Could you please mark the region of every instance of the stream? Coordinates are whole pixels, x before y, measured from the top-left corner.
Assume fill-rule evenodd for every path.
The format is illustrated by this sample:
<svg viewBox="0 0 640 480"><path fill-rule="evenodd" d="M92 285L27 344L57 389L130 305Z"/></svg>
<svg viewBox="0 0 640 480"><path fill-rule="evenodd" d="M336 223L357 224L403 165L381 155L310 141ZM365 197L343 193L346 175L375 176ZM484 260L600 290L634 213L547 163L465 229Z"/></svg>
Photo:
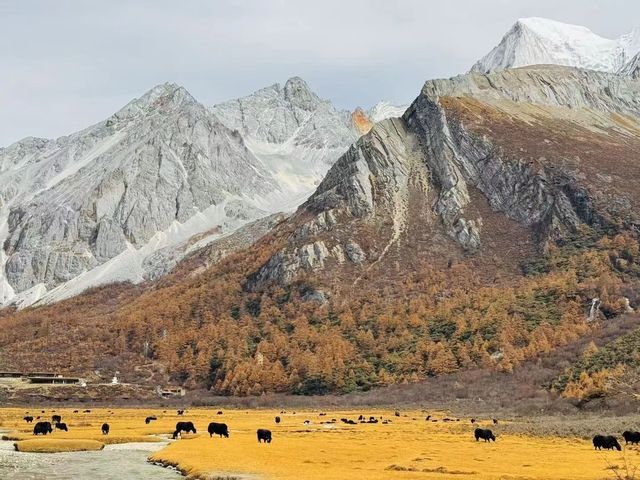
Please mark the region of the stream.
<svg viewBox="0 0 640 480"><path fill-rule="evenodd" d="M25 480L65 480L69 479L106 480L174 480L184 478L177 471L148 463L147 458L151 452L164 447L166 443L135 443L115 445L106 445L102 451L55 453L51 454L39 453L23 453L15 451L12 441L0 441L0 479Z"/></svg>

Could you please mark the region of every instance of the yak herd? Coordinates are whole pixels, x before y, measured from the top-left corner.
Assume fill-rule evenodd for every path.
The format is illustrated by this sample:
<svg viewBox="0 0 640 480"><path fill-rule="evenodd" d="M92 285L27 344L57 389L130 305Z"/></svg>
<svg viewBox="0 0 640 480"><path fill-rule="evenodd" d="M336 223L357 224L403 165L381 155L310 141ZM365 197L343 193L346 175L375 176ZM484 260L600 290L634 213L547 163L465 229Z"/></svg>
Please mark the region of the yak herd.
<svg viewBox="0 0 640 480"><path fill-rule="evenodd" d="M68 431L68 425L62 422L62 415L57 414L51 416L51 421L38 421L34 426L33 435L45 435L53 433L53 429L64 431ZM595 450L622 450L621 444L615 436L598 434L593 437L593 445ZM229 430L226 423L212 422L208 425L207 431L211 437L216 436L230 438ZM192 421L178 421L171 438L176 439L180 437L182 433L198 433ZM475 441L496 442L496 437L491 429L475 428L474 433ZM624 431L622 436L626 444L640 445L640 431ZM260 428L256 430L258 443L272 443L272 432L264 428ZM357 422L346 418L340 419L342 423L353 425L360 423L378 423L378 419L372 416L367 417L360 415ZM103 435L108 435L110 431L109 423L103 423L100 430ZM27 423L32 423L35 419L30 414L22 418ZM147 416L144 424L148 424L152 421L157 420L157 416ZM443 418L443 422L452 421L460 421L460 419ZM320 423L338 423L336 418ZM426 416L426 421L438 422L430 416ZM386 424L392 420L380 418L381 423ZM275 423L280 424L281 416L275 416ZM177 414L181 416L185 414L185 410L178 410ZM303 422L306 426L311 423L308 419ZM400 416L400 412L396 411L394 416ZM84 410L83 413L90 413L92 410ZM476 420L472 418L470 423L475 424ZM222 415L222 411L218 411L216 415ZM326 416L326 413L320 413L319 416ZM493 418L493 423L498 424L497 420ZM36 420L42 418L37 415ZM79 413L76 409L73 413Z"/></svg>

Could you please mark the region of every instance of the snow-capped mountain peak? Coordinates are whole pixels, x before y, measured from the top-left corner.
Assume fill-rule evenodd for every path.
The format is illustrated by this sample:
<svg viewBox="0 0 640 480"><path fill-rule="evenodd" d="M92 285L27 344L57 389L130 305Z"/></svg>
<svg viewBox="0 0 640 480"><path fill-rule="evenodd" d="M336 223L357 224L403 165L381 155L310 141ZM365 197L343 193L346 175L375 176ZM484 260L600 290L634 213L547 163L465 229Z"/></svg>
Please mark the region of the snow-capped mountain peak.
<svg viewBox="0 0 640 480"><path fill-rule="evenodd" d="M555 64L609 72L618 72L640 49L640 36L638 28L616 39L608 39L600 36L583 26L574 25L537 17L519 19L508 31L497 46L475 64L471 70L483 73L536 64Z"/></svg>
<svg viewBox="0 0 640 480"><path fill-rule="evenodd" d="M173 83L164 83L154 87L138 98L134 99L114 114L111 118L120 120L131 119L138 116L178 109L186 105L195 106L199 104L184 87L178 85Z"/></svg>

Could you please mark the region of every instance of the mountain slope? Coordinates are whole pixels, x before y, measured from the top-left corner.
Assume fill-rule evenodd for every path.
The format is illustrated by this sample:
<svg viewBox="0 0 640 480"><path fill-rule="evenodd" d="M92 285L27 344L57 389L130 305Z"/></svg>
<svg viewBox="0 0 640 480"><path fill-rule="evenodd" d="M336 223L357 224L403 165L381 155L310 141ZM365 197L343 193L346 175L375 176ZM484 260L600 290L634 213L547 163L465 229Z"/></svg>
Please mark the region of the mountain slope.
<svg viewBox="0 0 640 480"><path fill-rule="evenodd" d="M301 78L292 78L282 87L276 84L252 95L208 109L197 102L183 88L169 84L156 87L103 122L66 137L53 140L28 138L0 151L0 187L3 203L0 220L3 241L1 285L3 304L14 303L23 307L38 301L49 302L72 296L91 286L120 281L142 281L163 274L183 256L187 245L205 246L198 235L209 230L208 240L230 233L247 222L277 211L291 210L305 199L333 163L359 135L348 112L341 112L312 92Z"/></svg>
<svg viewBox="0 0 640 480"><path fill-rule="evenodd" d="M52 141L28 139L1 151L4 214L6 221L4 280L4 301L10 300L13 292L36 296L130 252L172 242L217 225L231 228L265 214L259 207L260 198L279 191L277 183L245 146L240 136L225 127L182 88L168 83L157 87L131 103L105 121L78 133ZM140 269L127 257L125 268L109 265L106 280L140 280ZM197 225L189 222L195 215L199 220Z"/></svg>
<svg viewBox="0 0 640 480"><path fill-rule="evenodd" d="M291 193L295 199L289 206L296 207L312 193L329 168L358 137L369 130L372 124L403 113L407 106L395 106L387 102L381 102L367 112L357 108L354 112L336 109L329 101L319 98L300 77L291 77L284 85L274 84L244 97L213 106L212 111L226 126L239 132L251 150L274 175L283 191Z"/></svg>
<svg viewBox="0 0 640 480"><path fill-rule="evenodd" d="M569 66L608 72L617 72L635 55L640 51L640 29L635 29L631 32L616 39L606 39L595 34L585 27L567 24L542 18L534 17L519 19L504 36L498 46L477 62L470 70L485 73L523 66L541 64L551 64Z"/></svg>
<svg viewBox="0 0 640 480"><path fill-rule="evenodd" d="M473 74L428 82L402 117L377 123L335 163L311 197L293 214L248 248L233 254L192 276L187 262L136 297L92 292L60 304L5 316L0 336L2 359L13 368L31 368L35 359L29 352L47 348L47 366L80 373L109 365L127 378L138 378L134 366L144 364L173 381L226 394L260 394L273 391L316 393L358 390L478 367L509 372L516 364L563 345L599 326L599 319L622 313L638 306L634 293L640 286L639 202L640 84L628 77L577 69L551 66L508 70L488 75ZM74 333L53 342L44 332L65 328ZM98 352L81 365L67 361L87 351ZM94 332L96 323L113 325L107 332ZM600 299L594 312L588 311L594 297Z"/></svg>
<svg viewBox="0 0 640 480"><path fill-rule="evenodd" d="M331 165L361 133L353 125L350 112L337 110L330 102L319 98L300 77L292 77L283 86L276 84L262 89L248 96L213 106L211 111L229 128L240 132L252 152L274 175L282 189L293 194L297 202L290 206L294 207L311 193Z"/></svg>

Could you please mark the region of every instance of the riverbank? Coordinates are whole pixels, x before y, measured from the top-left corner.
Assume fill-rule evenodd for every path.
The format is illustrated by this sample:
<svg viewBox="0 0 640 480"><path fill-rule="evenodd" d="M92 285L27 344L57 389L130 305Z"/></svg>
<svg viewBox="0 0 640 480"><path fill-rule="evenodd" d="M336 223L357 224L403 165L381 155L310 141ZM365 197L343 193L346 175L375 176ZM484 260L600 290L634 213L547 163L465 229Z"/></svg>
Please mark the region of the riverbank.
<svg viewBox="0 0 640 480"><path fill-rule="evenodd" d="M487 480L510 479L549 480L599 480L613 478L625 465L640 466L640 446L626 446L623 451L595 451L588 437L596 433L615 434L626 425L633 428L639 417L618 417L591 419L566 417L563 424L552 424L550 420L539 422L525 418L499 418L496 425L490 417L475 418L473 424L469 417L456 418L443 411L403 410L368 408L344 410L273 410L189 409L179 416L175 410L142 409L92 409L88 412L60 409L52 410L0 409L0 428L13 430L12 436L32 437L33 424L26 424L21 418L27 413L49 419L52 414L60 414L69 427L69 432L55 432L48 438L61 439L76 437L101 438L100 427L104 421L110 424L109 440L140 437L161 440L147 444L160 448L147 454L150 462L173 467L193 479L210 480L214 478L295 480L303 477L308 480L333 479L347 480L428 479L455 477ZM174 429L178 421L192 421L198 431L173 442L163 442ZM474 440L474 428L492 428L497 438L496 442L486 443ZM207 427L210 422L226 423L229 428L229 438L208 435ZM274 438L270 444L258 443L256 433L257 428L270 429ZM359 423L359 415L376 418L377 423ZM129 448L115 443L104 448ZM145 423L147 416L154 416L158 419ZM342 422L343 418L356 422L352 424Z"/></svg>
<svg viewBox="0 0 640 480"><path fill-rule="evenodd" d="M0 477L15 480L65 480L74 479L109 480L181 480L181 474L175 470L164 468L147 462L147 457L153 450L164 447L165 443L155 443L106 445L103 450L92 452L77 452L46 454L38 453L24 453L14 451L13 442L5 441L0 441Z"/></svg>

